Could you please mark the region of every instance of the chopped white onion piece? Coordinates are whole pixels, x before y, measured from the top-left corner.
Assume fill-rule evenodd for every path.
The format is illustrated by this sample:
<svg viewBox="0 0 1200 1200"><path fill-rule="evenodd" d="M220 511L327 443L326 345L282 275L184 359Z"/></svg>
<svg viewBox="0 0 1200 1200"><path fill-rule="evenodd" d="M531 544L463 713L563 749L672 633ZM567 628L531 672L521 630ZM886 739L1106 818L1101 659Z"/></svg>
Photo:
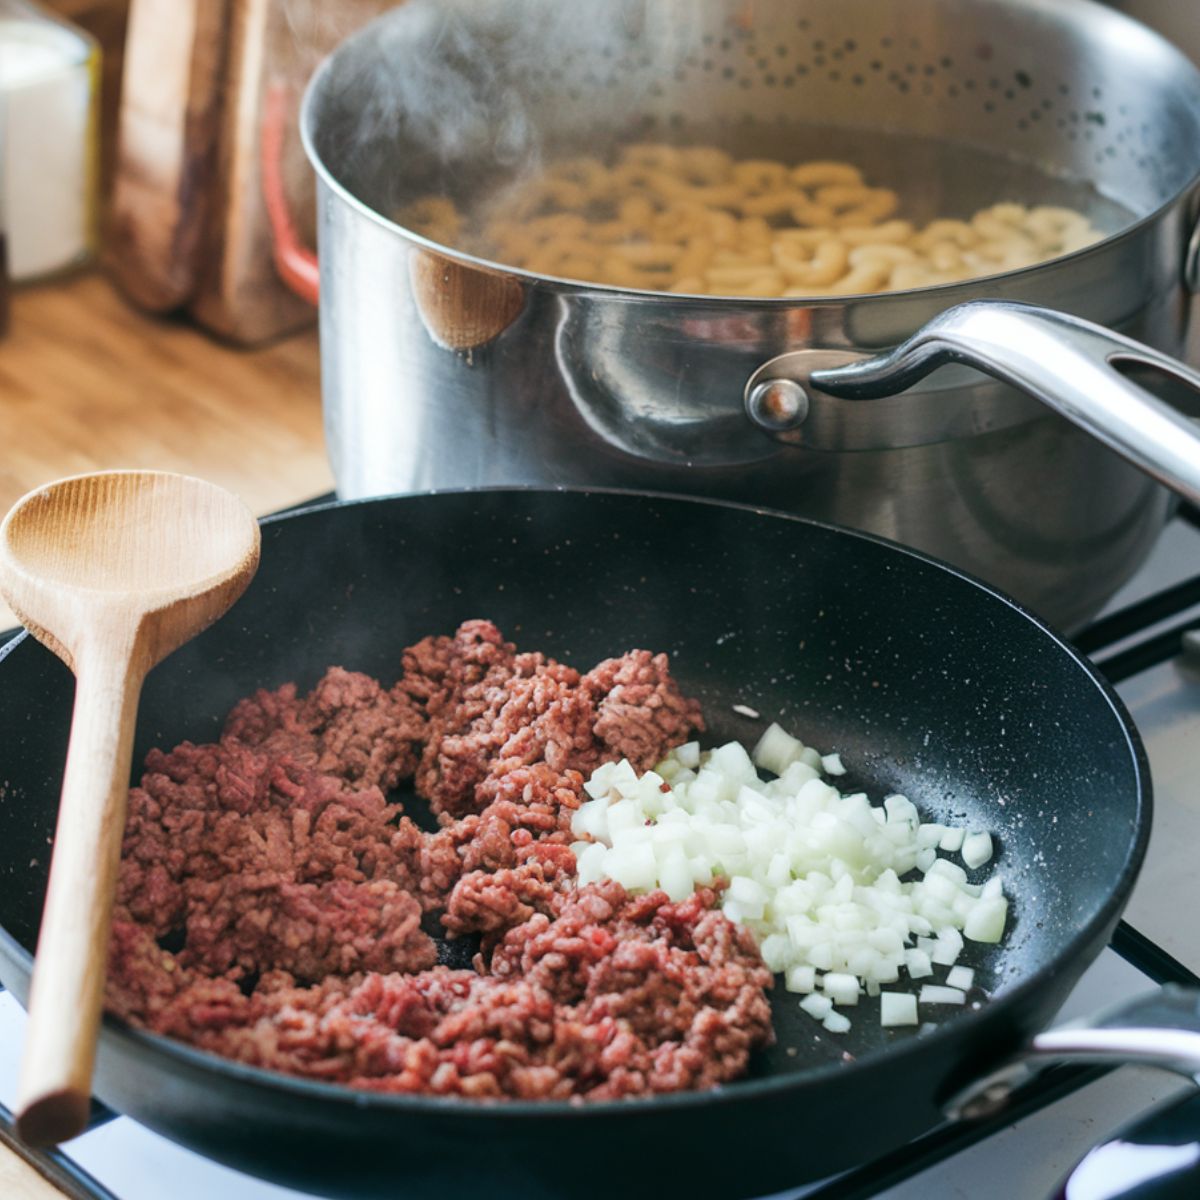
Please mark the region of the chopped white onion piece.
<svg viewBox="0 0 1200 1200"><path fill-rule="evenodd" d="M790 942L786 935L776 934L769 935L762 940L759 948L765 965L774 973L779 973L787 969L792 960Z"/></svg>
<svg viewBox="0 0 1200 1200"><path fill-rule="evenodd" d="M899 980L899 970L901 961L899 957L887 957L881 956L878 962L870 972L869 978L876 983L891 983Z"/></svg>
<svg viewBox="0 0 1200 1200"><path fill-rule="evenodd" d="M973 969L963 966L955 966L947 973L946 984L950 987L966 991L970 990L973 986L975 973Z"/></svg>
<svg viewBox="0 0 1200 1200"><path fill-rule="evenodd" d="M768 898L765 888L751 878L743 876L735 876L731 881L727 894L740 905L744 912L756 907L760 913Z"/></svg>
<svg viewBox="0 0 1200 1200"><path fill-rule="evenodd" d="M885 798L883 805L888 817L889 823L907 823L915 827L919 825L919 815L914 805L904 795L894 794Z"/></svg>
<svg viewBox="0 0 1200 1200"><path fill-rule="evenodd" d="M905 952L905 965L910 978L914 980L931 976L933 972L930 957L925 951L918 949L910 949Z"/></svg>
<svg viewBox="0 0 1200 1200"><path fill-rule="evenodd" d="M808 951L807 959L810 964L816 968L825 971L831 970L833 963L833 952L831 944L827 942L822 942L812 946Z"/></svg>
<svg viewBox="0 0 1200 1200"><path fill-rule="evenodd" d="M644 842L612 849L606 856L605 868L608 875L629 890L650 890L656 886L658 872L652 846L648 843Z"/></svg>
<svg viewBox="0 0 1200 1200"><path fill-rule="evenodd" d="M803 743L785 731L776 723L772 723L764 732L750 754L754 764L781 777L791 763L800 760L804 747Z"/></svg>
<svg viewBox="0 0 1200 1200"><path fill-rule="evenodd" d="M801 1001L799 1007L808 1014L818 1020L822 1020L832 1012L833 1008L832 1002L827 996L814 992Z"/></svg>
<svg viewBox="0 0 1200 1200"><path fill-rule="evenodd" d="M928 874L948 880L954 884L957 890L967 883L967 876L963 868L947 859L937 858L930 868Z"/></svg>
<svg viewBox="0 0 1200 1200"><path fill-rule="evenodd" d="M947 830L945 824L935 823L925 823L920 825L917 831L917 844L920 849L936 848Z"/></svg>
<svg viewBox="0 0 1200 1200"><path fill-rule="evenodd" d="M1003 935L1007 914L1007 900L1001 896L997 898L980 899L966 919L963 932L966 937L976 942L998 943Z"/></svg>
<svg viewBox="0 0 1200 1200"><path fill-rule="evenodd" d="M936 943L930 955L932 962L939 965L952 966L956 961L963 947L963 937L955 928L949 927L939 931Z"/></svg>
<svg viewBox="0 0 1200 1200"><path fill-rule="evenodd" d="M785 972L785 987L787 991L795 993L812 993L816 986L816 973L814 967L807 965L794 965L787 968Z"/></svg>
<svg viewBox="0 0 1200 1200"><path fill-rule="evenodd" d="M644 824L644 819L639 819L639 808L632 799L622 799L609 805L606 812L608 827L611 836L621 829L631 829Z"/></svg>
<svg viewBox="0 0 1200 1200"><path fill-rule="evenodd" d="M958 852L962 847L966 831L960 828L948 827L940 840L939 848L950 853Z"/></svg>
<svg viewBox="0 0 1200 1200"><path fill-rule="evenodd" d="M860 992L858 979L853 975L846 973L829 972L824 975L821 981L823 990L835 1005L846 1006L857 1005Z"/></svg>
<svg viewBox="0 0 1200 1200"><path fill-rule="evenodd" d="M577 871L580 885L596 882L605 877L604 867L608 849L600 843L594 843L587 846L581 853L577 854Z"/></svg>
<svg viewBox="0 0 1200 1200"><path fill-rule="evenodd" d="M967 867L973 869L980 867L991 859L993 852L993 846L991 836L986 832L972 832L964 839L962 847L962 858Z"/></svg>
<svg viewBox="0 0 1200 1200"><path fill-rule="evenodd" d="M910 993L880 992L880 1023L882 1027L913 1026L918 1024L917 998Z"/></svg>
<svg viewBox="0 0 1200 1200"><path fill-rule="evenodd" d="M679 902L686 899L693 893L695 883L687 857L681 848L673 847L664 856L658 870L659 884L672 902Z"/></svg>
<svg viewBox="0 0 1200 1200"><path fill-rule="evenodd" d="M842 1014L831 1011L824 1019L822 1023L825 1029L832 1033L841 1034L849 1031L852 1026L851 1021Z"/></svg>
<svg viewBox="0 0 1200 1200"><path fill-rule="evenodd" d="M962 1005L965 1000L965 994L960 990L952 987L927 984L922 987L919 997L920 1004L939 1004Z"/></svg>

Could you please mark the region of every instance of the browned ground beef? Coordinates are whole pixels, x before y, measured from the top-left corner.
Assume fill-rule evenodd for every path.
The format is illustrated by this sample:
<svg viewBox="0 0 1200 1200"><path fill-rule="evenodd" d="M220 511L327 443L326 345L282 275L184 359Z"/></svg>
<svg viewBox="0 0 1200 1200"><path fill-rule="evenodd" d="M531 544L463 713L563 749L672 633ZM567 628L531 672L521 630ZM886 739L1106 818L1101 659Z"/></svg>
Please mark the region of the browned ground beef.
<svg viewBox="0 0 1200 1200"><path fill-rule="evenodd" d="M771 1040L767 972L749 935L722 915L709 888L676 905L659 892L633 898L613 882L577 887L570 824L585 778L599 763L627 756L640 770L702 726L698 705L679 694L664 656L636 650L582 674L539 654L518 653L488 621L471 621L450 637L428 638L405 651L401 679L390 690L367 676L333 667L306 697L291 684L237 704L218 743L150 753L141 785L131 791L108 983L107 1006L132 1022L247 1063L376 1090L491 1096L604 1098L712 1086L744 1071L751 1050ZM473 971L437 966L437 947L422 927L423 913L452 937L479 936ZM425 834L384 794L410 775L441 824Z"/></svg>

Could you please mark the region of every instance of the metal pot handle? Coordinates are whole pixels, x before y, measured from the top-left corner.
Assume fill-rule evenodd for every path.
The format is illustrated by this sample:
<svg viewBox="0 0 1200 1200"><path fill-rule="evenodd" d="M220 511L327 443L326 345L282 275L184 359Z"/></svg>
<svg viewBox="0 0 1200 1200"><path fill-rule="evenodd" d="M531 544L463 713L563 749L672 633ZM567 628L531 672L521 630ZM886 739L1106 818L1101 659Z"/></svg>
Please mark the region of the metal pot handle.
<svg viewBox="0 0 1200 1200"><path fill-rule="evenodd" d="M1181 363L1138 342L1081 319L1031 305L1004 301L978 300L958 305L940 314L900 346L879 356L861 358L842 352L813 349L783 355L760 368L747 385L746 406L752 420L779 439L822 448L825 433L849 426L845 401L860 402L892 396L946 363L971 365L1030 394L1110 446L1147 473L1194 503L1200 503L1200 433L1188 419L1119 372L1115 363L1154 367L1200 394L1200 375ZM951 428L955 405L945 404L947 429Z"/></svg>
<svg viewBox="0 0 1200 1200"><path fill-rule="evenodd" d="M1161 1067L1200 1083L1200 990L1167 984L1157 990L1128 999L1091 1017L1037 1034L1015 1060L988 1075L975 1080L942 1104L949 1117L971 1119L988 1116L1002 1108L1016 1088L1047 1066L1065 1062L1085 1062L1111 1065L1136 1064Z"/></svg>

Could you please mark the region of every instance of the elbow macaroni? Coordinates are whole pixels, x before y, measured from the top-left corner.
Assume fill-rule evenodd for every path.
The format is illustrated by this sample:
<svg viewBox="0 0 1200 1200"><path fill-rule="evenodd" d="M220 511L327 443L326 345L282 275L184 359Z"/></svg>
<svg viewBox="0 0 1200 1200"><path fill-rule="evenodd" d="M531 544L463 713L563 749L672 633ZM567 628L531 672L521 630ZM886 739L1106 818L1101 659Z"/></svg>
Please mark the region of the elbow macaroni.
<svg viewBox="0 0 1200 1200"><path fill-rule="evenodd" d="M716 147L640 143L624 147L612 167L591 156L560 160L537 176L514 185L475 230L449 198L424 196L396 215L400 223L422 235L541 274L636 289L725 296L794 297L838 296L925 287L1029 266L1087 246L1103 237L1083 213L1064 207L999 202L965 220L939 218L920 228L897 216L899 197L893 189L867 185L859 168L846 162L812 161L793 166L764 158L738 161Z"/></svg>

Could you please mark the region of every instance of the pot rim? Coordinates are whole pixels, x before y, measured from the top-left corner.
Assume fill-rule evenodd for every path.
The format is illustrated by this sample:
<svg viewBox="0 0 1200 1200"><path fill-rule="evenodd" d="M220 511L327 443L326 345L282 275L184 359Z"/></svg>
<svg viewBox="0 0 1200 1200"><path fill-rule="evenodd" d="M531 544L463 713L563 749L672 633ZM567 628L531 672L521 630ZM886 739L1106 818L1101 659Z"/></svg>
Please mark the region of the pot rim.
<svg viewBox="0 0 1200 1200"><path fill-rule="evenodd" d="M989 291L1072 265L1137 238L1178 207L1196 199L1195 208L1200 208L1200 151L1189 179L1155 208L1093 244L1034 265L957 282L883 292L850 293L837 296L787 297L724 296L630 288L534 272L436 242L386 217L356 195L334 175L315 146L316 106L334 60L359 42L369 40L373 26L396 16L390 9L341 42L322 60L306 85L299 112L299 131L304 151L319 180L352 209L376 225L411 242L422 249L492 275L511 277L532 285L548 285L571 294L597 294L615 299L657 304L666 303L743 311L747 308L767 310L830 307L868 300L882 302L911 298L944 298L946 307L981 295L979 284L986 284ZM1197 100L1200 104L1200 70L1179 47L1153 29L1125 14L1089 0L1053 0L1055 7L1070 7L1102 15L1106 20L1135 27L1141 37L1154 39L1165 54L1176 57L1192 77ZM1188 239L1200 232L1200 212L1192 211L1185 218L1196 227L1188 229ZM1044 0L1024 0L1031 9L1044 8Z"/></svg>

